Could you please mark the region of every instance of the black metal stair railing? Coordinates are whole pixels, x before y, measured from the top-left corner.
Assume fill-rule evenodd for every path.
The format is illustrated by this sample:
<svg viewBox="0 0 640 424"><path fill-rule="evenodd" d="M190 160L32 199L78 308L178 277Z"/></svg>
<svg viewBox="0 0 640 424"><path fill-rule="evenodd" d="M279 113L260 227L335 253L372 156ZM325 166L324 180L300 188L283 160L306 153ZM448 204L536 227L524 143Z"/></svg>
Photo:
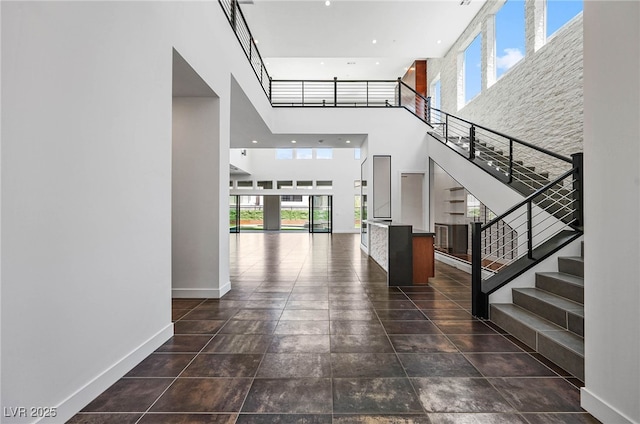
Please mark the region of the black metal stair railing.
<svg viewBox="0 0 640 424"><path fill-rule="evenodd" d="M472 314L480 318L489 318L489 295L534 265L581 235L583 226L582 169L582 153L572 155L572 168L537 190L522 201L484 225L480 223L472 223ZM509 233L494 231L500 222L507 222L510 229Z"/></svg>
<svg viewBox="0 0 640 424"><path fill-rule="evenodd" d="M335 78L331 80L271 80L270 100L273 107L401 107L407 109L424 122L429 124L430 98L418 93L399 78L395 80L341 80Z"/></svg>
<svg viewBox="0 0 640 424"><path fill-rule="evenodd" d="M251 32L237 0L218 0L232 28L264 91L268 98L270 98L271 79L266 68L265 64L259 51L254 38Z"/></svg>
<svg viewBox="0 0 640 424"><path fill-rule="evenodd" d="M432 126L437 129L430 134L484 170L526 196L533 193L572 168L572 159L568 157L518 139L432 107L429 114Z"/></svg>

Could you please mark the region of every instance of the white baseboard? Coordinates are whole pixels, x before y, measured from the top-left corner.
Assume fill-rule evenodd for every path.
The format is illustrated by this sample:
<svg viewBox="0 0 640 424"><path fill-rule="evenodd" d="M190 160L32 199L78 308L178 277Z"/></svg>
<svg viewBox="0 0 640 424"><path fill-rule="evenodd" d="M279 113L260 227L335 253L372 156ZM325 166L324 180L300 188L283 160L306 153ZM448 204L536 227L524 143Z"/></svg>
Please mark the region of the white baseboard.
<svg viewBox="0 0 640 424"><path fill-rule="evenodd" d="M43 418L34 422L41 424L57 424L67 421L109 387L117 381L151 353L173 336L174 332L174 327L172 322L157 333L103 372L56 406L58 415L54 418Z"/></svg>
<svg viewBox="0 0 640 424"><path fill-rule="evenodd" d="M191 288L172 288L172 298L189 298L202 299L206 298L219 299L231 289L231 284L232 283L228 282L224 285L217 289Z"/></svg>
<svg viewBox="0 0 640 424"><path fill-rule="evenodd" d="M640 424L640 421L634 421L591 392L584 386L581 390L581 407L603 423L620 424Z"/></svg>

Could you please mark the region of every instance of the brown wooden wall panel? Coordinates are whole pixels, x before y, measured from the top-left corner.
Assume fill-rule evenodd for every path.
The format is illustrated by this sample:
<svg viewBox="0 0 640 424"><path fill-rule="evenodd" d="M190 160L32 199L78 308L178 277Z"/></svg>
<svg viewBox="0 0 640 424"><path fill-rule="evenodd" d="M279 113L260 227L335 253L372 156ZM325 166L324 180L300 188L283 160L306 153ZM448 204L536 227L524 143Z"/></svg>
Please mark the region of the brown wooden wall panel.
<svg viewBox="0 0 640 424"><path fill-rule="evenodd" d="M413 284L416 285L422 284L423 285L428 284L428 279L435 276L434 255L434 236L414 236L412 241L413 247Z"/></svg>

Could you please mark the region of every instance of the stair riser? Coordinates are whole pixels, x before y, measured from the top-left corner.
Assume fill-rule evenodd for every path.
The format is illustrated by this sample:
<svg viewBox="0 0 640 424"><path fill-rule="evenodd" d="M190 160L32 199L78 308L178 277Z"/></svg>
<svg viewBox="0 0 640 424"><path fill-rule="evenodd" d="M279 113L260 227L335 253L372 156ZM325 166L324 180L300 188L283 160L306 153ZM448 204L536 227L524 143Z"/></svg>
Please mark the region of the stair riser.
<svg viewBox="0 0 640 424"><path fill-rule="evenodd" d="M549 292L582 304L584 303L584 288L552 277L537 274L535 284L536 287Z"/></svg>
<svg viewBox="0 0 640 424"><path fill-rule="evenodd" d="M568 330L584 338L584 317L570 312L568 314Z"/></svg>
<svg viewBox="0 0 640 424"><path fill-rule="evenodd" d="M568 311L538 299L516 291L513 291L513 303L525 309L566 329L569 329ZM583 333L583 329L579 331Z"/></svg>
<svg viewBox="0 0 640 424"><path fill-rule="evenodd" d="M584 382L584 357L577 353L563 346L558 344L550 338L546 337L543 333L538 333L538 347L537 351L542 355L551 361L567 371Z"/></svg>
<svg viewBox="0 0 640 424"><path fill-rule="evenodd" d="M490 312L490 320L516 338L534 350L536 349L537 338L536 331L530 328L518 321L510 317L510 316L495 308L491 307Z"/></svg>
<svg viewBox="0 0 640 424"><path fill-rule="evenodd" d="M560 257L558 260L558 266L559 272L561 272L581 277L584 277L584 263L580 261L574 260L570 258L566 258Z"/></svg>

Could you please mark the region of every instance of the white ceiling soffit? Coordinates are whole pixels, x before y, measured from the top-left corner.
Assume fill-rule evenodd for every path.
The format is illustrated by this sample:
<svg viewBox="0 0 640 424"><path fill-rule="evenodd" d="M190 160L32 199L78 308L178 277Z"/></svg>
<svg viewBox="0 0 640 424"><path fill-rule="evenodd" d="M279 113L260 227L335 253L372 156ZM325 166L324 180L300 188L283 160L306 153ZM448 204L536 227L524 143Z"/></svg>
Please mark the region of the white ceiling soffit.
<svg viewBox="0 0 640 424"><path fill-rule="evenodd" d="M303 148L307 147L354 148L360 147L366 138L365 134L273 134L267 126L246 95L234 78L232 78L231 87L231 109L230 148ZM295 144L290 141L296 140ZM258 143L253 143L254 139Z"/></svg>
<svg viewBox="0 0 640 424"><path fill-rule="evenodd" d="M486 0L474 0L462 6L459 0L331 0L330 6L325 6L325 0L254 0L241 5L244 14L271 76L275 79L324 79L339 78L394 79L403 75L406 68L416 59L442 57L448 50L484 4Z"/></svg>

